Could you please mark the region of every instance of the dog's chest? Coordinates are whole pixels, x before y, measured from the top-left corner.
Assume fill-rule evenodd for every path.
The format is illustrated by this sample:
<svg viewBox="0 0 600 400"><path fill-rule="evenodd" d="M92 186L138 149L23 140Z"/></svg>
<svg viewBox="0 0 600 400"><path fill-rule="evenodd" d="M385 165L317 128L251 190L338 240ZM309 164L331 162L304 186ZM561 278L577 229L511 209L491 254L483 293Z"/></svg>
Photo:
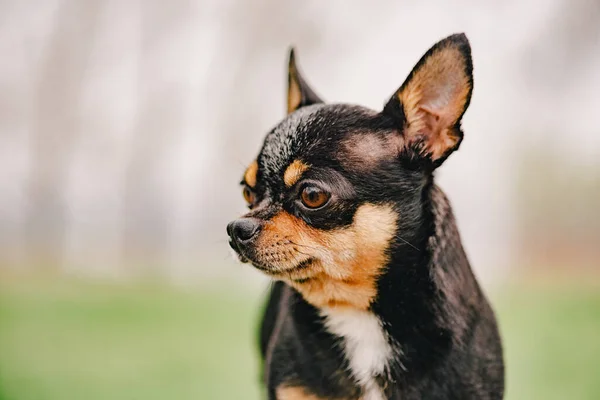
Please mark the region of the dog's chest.
<svg viewBox="0 0 600 400"><path fill-rule="evenodd" d="M363 400L384 400L384 395L376 380L378 376L385 374L392 356L392 347L378 317L368 311L326 309L321 313L325 318L325 326L329 332L341 338L342 342L342 348L352 376L363 389Z"/></svg>

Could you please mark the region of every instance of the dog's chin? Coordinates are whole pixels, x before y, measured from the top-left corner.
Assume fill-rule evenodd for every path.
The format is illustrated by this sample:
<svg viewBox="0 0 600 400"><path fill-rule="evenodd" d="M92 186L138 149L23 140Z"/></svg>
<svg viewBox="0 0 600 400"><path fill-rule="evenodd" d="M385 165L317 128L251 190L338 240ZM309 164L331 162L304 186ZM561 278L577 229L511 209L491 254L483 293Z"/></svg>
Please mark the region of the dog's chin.
<svg viewBox="0 0 600 400"><path fill-rule="evenodd" d="M311 278L314 273L311 268L315 263L315 258L309 258L292 267L288 266L284 267L275 265L267 265L255 261L249 260L252 265L263 273L275 279L305 280Z"/></svg>
<svg viewBox="0 0 600 400"><path fill-rule="evenodd" d="M234 259L241 263L245 263L243 264L250 262L250 260L245 256L241 253L237 251L232 248L231 250L230 248L230 252L232 255L233 259Z"/></svg>

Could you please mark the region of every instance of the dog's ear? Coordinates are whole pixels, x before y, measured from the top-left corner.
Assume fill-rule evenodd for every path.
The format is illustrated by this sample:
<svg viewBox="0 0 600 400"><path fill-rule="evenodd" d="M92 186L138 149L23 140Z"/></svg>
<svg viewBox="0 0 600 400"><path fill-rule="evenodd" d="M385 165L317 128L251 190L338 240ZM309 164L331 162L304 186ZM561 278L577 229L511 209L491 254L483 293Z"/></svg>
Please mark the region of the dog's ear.
<svg viewBox="0 0 600 400"><path fill-rule="evenodd" d="M318 103L322 103L322 101L308 85L302 76L296 64L294 48L291 48L289 55L288 78L288 98L287 103L288 107L287 109L289 114L302 107L305 106Z"/></svg>
<svg viewBox="0 0 600 400"><path fill-rule="evenodd" d="M400 124L405 144L414 154L429 160L434 168L440 165L459 146L463 136L460 125L461 119L470 102L473 85L471 52L467 37L463 34L455 34L444 39L433 46L420 60L413 69L406 80L386 105L383 112L391 116Z"/></svg>

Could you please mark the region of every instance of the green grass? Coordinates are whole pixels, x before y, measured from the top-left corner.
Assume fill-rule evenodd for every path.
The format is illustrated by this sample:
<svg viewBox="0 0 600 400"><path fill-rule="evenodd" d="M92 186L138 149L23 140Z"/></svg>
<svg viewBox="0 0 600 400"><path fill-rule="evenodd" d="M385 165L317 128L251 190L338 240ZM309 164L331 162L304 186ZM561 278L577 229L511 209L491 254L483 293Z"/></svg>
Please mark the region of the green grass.
<svg viewBox="0 0 600 400"><path fill-rule="evenodd" d="M532 287L509 291L496 298L496 308L504 341L505 355L507 362L507 399L518 400L524 399L563 400L600 400L600 290L589 286L579 287L570 286L566 288L554 287L539 288Z"/></svg>
<svg viewBox="0 0 600 400"><path fill-rule="evenodd" d="M148 287L126 287L84 284L18 284L2 285L0 293L0 388L3 400L88 399L258 399L258 370L255 357L255 341L252 334L260 304L257 300L237 297L234 293L195 293Z"/></svg>
<svg viewBox="0 0 600 400"><path fill-rule="evenodd" d="M112 400L191 399L259 399L260 395L254 333L261 299L228 291L184 291L147 285L125 286L76 282L12 280L0 284L0 400L108 399ZM501 292L495 301L505 342L508 399L573 399L600 399L600 293L592 289L538 288L521 288Z"/></svg>

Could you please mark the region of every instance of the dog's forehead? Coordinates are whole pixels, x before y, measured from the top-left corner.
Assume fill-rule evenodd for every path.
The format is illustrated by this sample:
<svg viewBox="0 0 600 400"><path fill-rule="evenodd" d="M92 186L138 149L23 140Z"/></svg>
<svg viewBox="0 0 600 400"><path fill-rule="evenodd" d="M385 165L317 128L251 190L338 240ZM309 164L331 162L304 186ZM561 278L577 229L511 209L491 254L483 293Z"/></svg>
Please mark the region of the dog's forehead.
<svg viewBox="0 0 600 400"><path fill-rule="evenodd" d="M259 156L259 165L263 175L267 178L277 174L282 171L296 158L306 151L310 144L319 140L310 133L313 120L318 119L318 112L325 106L320 104L301 108L295 112L289 115L278 124L266 137Z"/></svg>
<svg viewBox="0 0 600 400"><path fill-rule="evenodd" d="M289 115L276 126L266 137L258 159L259 168L263 177L268 180L277 176L281 176L290 164L297 160L302 160L306 162L332 160L339 148L338 144L354 132L372 129L373 122L376 112L363 107L341 104L326 105L322 103L302 108Z"/></svg>

